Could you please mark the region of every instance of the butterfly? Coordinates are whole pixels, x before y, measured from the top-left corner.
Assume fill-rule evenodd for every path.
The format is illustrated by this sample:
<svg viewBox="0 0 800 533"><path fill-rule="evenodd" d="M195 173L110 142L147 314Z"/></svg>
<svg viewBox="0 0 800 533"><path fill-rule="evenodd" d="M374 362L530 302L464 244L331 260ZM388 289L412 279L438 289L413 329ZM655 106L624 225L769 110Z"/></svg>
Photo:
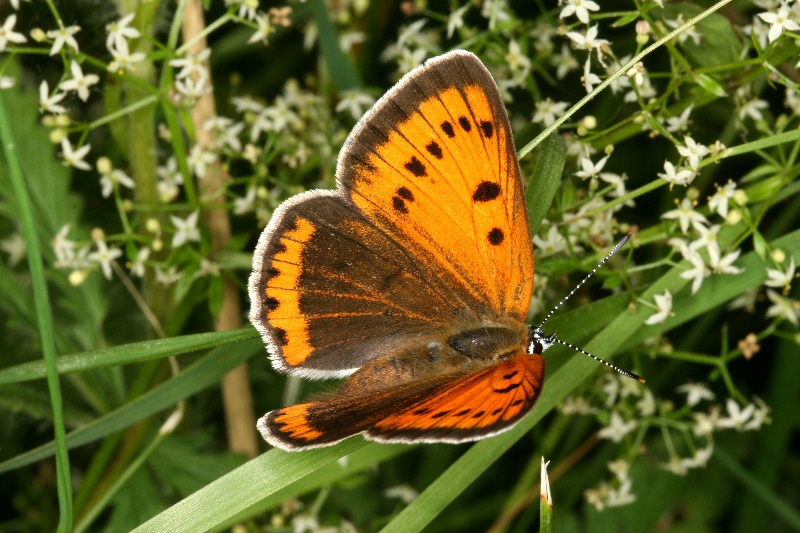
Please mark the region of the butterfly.
<svg viewBox="0 0 800 533"><path fill-rule="evenodd" d="M542 390L546 364L541 353L557 340L524 323L533 292L534 260L523 186L509 120L496 83L482 62L468 51L453 51L432 59L404 76L356 125L342 147L336 168L337 190L312 190L292 197L279 206L258 242L249 283L250 319L264 339L276 370L311 379L348 377L337 391L268 412L256 424L266 442L291 451L330 445L357 434L379 442L462 442L480 439L509 429L531 410Z"/></svg>

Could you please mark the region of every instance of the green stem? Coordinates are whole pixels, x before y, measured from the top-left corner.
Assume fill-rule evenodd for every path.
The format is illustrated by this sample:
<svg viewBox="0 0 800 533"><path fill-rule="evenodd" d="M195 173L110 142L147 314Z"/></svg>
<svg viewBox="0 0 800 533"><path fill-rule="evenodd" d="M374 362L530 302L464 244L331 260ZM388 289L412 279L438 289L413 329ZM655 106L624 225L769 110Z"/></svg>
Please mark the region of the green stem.
<svg viewBox="0 0 800 533"><path fill-rule="evenodd" d="M0 98L0 136L13 189L19 212L19 218L25 239L39 335L46 369L48 388L52 406L56 449L56 478L60 513L58 531L65 532L72 530L73 513L72 488L60 384L57 370L53 320L40 245L37 235L31 201L26 185L21 166L16 154L15 141L6 110L4 98Z"/></svg>

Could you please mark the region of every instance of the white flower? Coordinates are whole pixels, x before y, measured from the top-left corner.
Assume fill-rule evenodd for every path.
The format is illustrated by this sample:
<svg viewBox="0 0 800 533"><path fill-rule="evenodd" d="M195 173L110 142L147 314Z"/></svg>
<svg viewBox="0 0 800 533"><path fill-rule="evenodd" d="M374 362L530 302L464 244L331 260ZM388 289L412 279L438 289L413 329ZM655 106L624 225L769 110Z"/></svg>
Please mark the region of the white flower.
<svg viewBox="0 0 800 533"><path fill-rule="evenodd" d="M158 266L155 267L156 277L156 281L161 284L167 286L171 285L181 280L184 276L183 272L178 271L176 266L172 264L166 272L162 267Z"/></svg>
<svg viewBox="0 0 800 533"><path fill-rule="evenodd" d="M678 146L677 149L680 155L688 160L690 168L696 171L699 165L701 159L710 153L709 149L703 145L696 143L689 135L684 137L685 146Z"/></svg>
<svg viewBox="0 0 800 533"><path fill-rule="evenodd" d="M786 270L782 271L777 269L767 269L766 271L768 278L764 283L766 286L778 288L783 288L787 293L795 276L795 271L796 269L794 257L792 256L789 264Z"/></svg>
<svg viewBox="0 0 800 533"><path fill-rule="evenodd" d="M645 388L641 399L636 404L637 409L642 417L648 417L652 416L656 413L657 407L654 395L649 389Z"/></svg>
<svg viewBox="0 0 800 533"><path fill-rule="evenodd" d="M694 179L697 174L693 171L688 169L684 169L677 171L673 164L665 159L664 165L665 173L657 173L658 176L666 181L670 184L670 188L675 185L681 185L688 186Z"/></svg>
<svg viewBox="0 0 800 533"><path fill-rule="evenodd" d="M699 289L703 281L710 273L701 256L695 251L687 248L685 258L692 264L692 268L685 271L680 274L680 277L684 279L692 279L692 294L695 294Z"/></svg>
<svg viewBox="0 0 800 533"><path fill-rule="evenodd" d="M456 29L463 27L464 21L463 19L466 12L471 6L471 3L466 3L466 4L452 12L448 17L447 30L447 35L448 39L451 38Z"/></svg>
<svg viewBox="0 0 800 533"><path fill-rule="evenodd" d="M138 277L143 277L145 273L145 263L149 257L151 251L149 247L144 247L138 250L135 261L131 264L130 269L131 275Z"/></svg>
<svg viewBox="0 0 800 533"><path fill-rule="evenodd" d="M245 126L244 122L235 122L229 118L225 117L216 116L204 122L203 127L206 131L215 131L216 143L219 148L227 148L234 152L242 152L241 138L239 137Z"/></svg>
<svg viewBox="0 0 800 533"><path fill-rule="evenodd" d="M554 102L548 97L547 99L536 103L536 110L531 122L540 123L545 126L549 126L555 122L555 120L563 114L569 105L567 102Z"/></svg>
<svg viewBox="0 0 800 533"><path fill-rule="evenodd" d="M715 262L719 260L721 251L717 239L720 229L720 225L713 225L709 227L703 226L698 226L694 229L701 235L697 239L689 244L689 248L692 250L698 250L704 247L707 249L711 262Z"/></svg>
<svg viewBox="0 0 800 533"><path fill-rule="evenodd" d="M732 266L732 264L739 256L742 250L738 249L720 258L719 254L710 256L709 266L711 271L717 274L739 274L744 271L741 268Z"/></svg>
<svg viewBox="0 0 800 533"><path fill-rule="evenodd" d="M587 93L591 93L595 85L601 83L599 76L598 76L590 70L591 64L590 58L587 58L584 64L583 73L581 80L582 83L586 89Z"/></svg>
<svg viewBox="0 0 800 533"><path fill-rule="evenodd" d="M266 45L268 36L274 31L274 27L271 22L268 16L262 13L255 14L255 21L257 26L257 30L250 37L247 42L250 44L260 41Z"/></svg>
<svg viewBox="0 0 800 533"><path fill-rule="evenodd" d="M160 198L163 202L168 203L174 200L180 192L179 186L183 184L183 177L178 167L176 157L170 156L165 166L157 166L156 173L158 178L157 186Z"/></svg>
<svg viewBox="0 0 800 533"><path fill-rule="evenodd" d="M109 64L108 71L121 73L126 70L133 70L133 65L140 62L144 61L146 57L145 53L139 52L131 54L129 49L129 45L125 39L122 39L117 42L115 47L109 49L114 59Z"/></svg>
<svg viewBox="0 0 800 533"><path fill-rule="evenodd" d="M252 186L247 189L247 193L242 197L236 197L233 201L233 213L237 215L241 215L250 211L253 209L256 197L256 187Z"/></svg>
<svg viewBox="0 0 800 533"><path fill-rule="evenodd" d="M188 99L193 101L199 99L213 90L206 84L207 79L199 76L197 79L190 77L176 80L175 85L175 90Z"/></svg>
<svg viewBox="0 0 800 533"><path fill-rule="evenodd" d="M135 184L132 178L131 178L123 171L118 169L114 169L109 173L102 175L100 180L101 188L101 193L103 197L109 197L114 190L116 185L121 185L130 189L133 189Z"/></svg>
<svg viewBox="0 0 800 533"><path fill-rule="evenodd" d="M200 234L197 226L199 211L195 210L185 220L173 215L169 216L176 230L172 242L172 247L176 248L187 242L195 241L200 242Z"/></svg>
<svg viewBox="0 0 800 533"><path fill-rule="evenodd" d="M318 521L316 517L308 514L298 514L293 517L291 521L292 527L292 533L317 533L320 529Z"/></svg>
<svg viewBox="0 0 800 533"><path fill-rule="evenodd" d="M682 463L687 469L703 467L707 465L708 461L713 453L713 442L711 442L704 448L698 449L695 453L692 458L687 458L682 460Z"/></svg>
<svg viewBox="0 0 800 533"><path fill-rule="evenodd" d="M46 36L54 41L49 54L52 56L58 53L63 47L66 44L78 53L79 47L77 42L73 37L81 28L78 26L74 25L67 27L63 27L57 30L51 30L46 32Z"/></svg>
<svg viewBox="0 0 800 533"><path fill-rule="evenodd" d="M669 462L661 464L661 468L667 471L679 476L683 476L687 474L687 469L682 460L676 455L671 455Z"/></svg>
<svg viewBox="0 0 800 533"><path fill-rule="evenodd" d="M518 41L512 39L509 43L508 51L505 56L506 63L512 74L512 78L514 83L506 86L521 86L530 73L531 67L531 61L527 54L522 51Z"/></svg>
<svg viewBox="0 0 800 533"><path fill-rule="evenodd" d="M644 84L645 80L644 76L645 72L644 64L640 61L634 65L626 72L626 76L631 79L633 79L637 86L641 86Z"/></svg>
<svg viewBox="0 0 800 533"><path fill-rule="evenodd" d="M563 19L575 14L581 23L588 24L589 22L589 11L598 11L600 8L598 4L591 0L566 0L566 5L562 10L559 17Z"/></svg>
<svg viewBox="0 0 800 533"><path fill-rule="evenodd" d="M744 119L748 117L755 121L763 120L763 116L761 110L766 109L770 106L765 100L759 99L748 94L744 86L737 91L737 95L740 99L739 118Z"/></svg>
<svg viewBox="0 0 800 533"><path fill-rule="evenodd" d="M211 52L211 48L206 48L197 54L188 54L183 58L174 59L169 61L170 66L181 69L175 77L179 79L187 78L193 74L203 79L208 79L208 73L206 65Z"/></svg>
<svg viewBox="0 0 800 533"><path fill-rule="evenodd" d="M375 99L370 95L360 90L351 90L342 91L340 100L336 106L335 111L340 112L347 110L354 119L359 119L367 109L375 103Z"/></svg>
<svg viewBox="0 0 800 533"><path fill-rule="evenodd" d="M749 422L744 425L742 429L749 430L759 430L761 426L771 421L769 417L770 407L762 400L756 396L754 400L756 407Z"/></svg>
<svg viewBox="0 0 800 533"><path fill-rule="evenodd" d="M712 400L716 397L711 390L706 385L699 383L688 383L677 387L676 391L687 394L687 404L690 408L695 406L704 400Z"/></svg>
<svg viewBox="0 0 800 533"><path fill-rule="evenodd" d="M77 245L75 241L70 240L67 236L70 230L70 224L66 224L61 227L52 240L53 249L56 257L55 266L58 268L64 268L69 266L72 262L74 258Z"/></svg>
<svg viewBox="0 0 800 533"><path fill-rule="evenodd" d="M624 421L618 412L614 411L608 426L605 427L598 432L598 437L610 440L614 442L621 442L625 436L636 428L636 422L632 420L627 422Z"/></svg>
<svg viewBox="0 0 800 533"><path fill-rule="evenodd" d="M91 261L100 265L102 271L106 279L112 279L112 268L111 263L113 262L122 255L122 251L116 247L108 248L108 247L103 239L96 240L97 251L89 253L88 258Z"/></svg>
<svg viewBox="0 0 800 533"><path fill-rule="evenodd" d="M593 163L587 156L580 157L580 163L582 170L574 172L576 176L584 180L588 178L595 178L599 172L603 169L610 155L601 158L597 163Z"/></svg>
<svg viewBox="0 0 800 533"><path fill-rule="evenodd" d="M669 290L665 290L663 294L654 296L655 304L658 311L645 320L645 324L650 325L664 322L668 317L673 315L672 308L672 295Z"/></svg>
<svg viewBox="0 0 800 533"><path fill-rule="evenodd" d="M82 101L86 101L89 96L89 87L99 82L99 78L97 75L93 74L84 75L80 66L75 60L71 61L70 69L73 77L71 79L61 82L59 86L62 90L69 91L76 91L79 97Z"/></svg>
<svg viewBox="0 0 800 533"><path fill-rule="evenodd" d="M225 0L225 6L238 6L237 14L240 18L244 18L249 20L253 20L257 13L258 1L248 0Z"/></svg>
<svg viewBox="0 0 800 533"><path fill-rule="evenodd" d="M210 276L218 277L220 273L219 266L218 264L208 260L207 258L202 258L201 260L199 269L193 274L192 278L196 279L201 277Z"/></svg>
<svg viewBox="0 0 800 533"><path fill-rule="evenodd" d="M106 47L111 51L120 48L120 43L124 43L127 48L127 39L135 39L140 37L140 32L129 24L133 21L134 13L130 13L119 20L106 25L107 36L106 41Z"/></svg>
<svg viewBox="0 0 800 533"><path fill-rule="evenodd" d="M630 504L636 501L635 495L631 493L632 482L630 479L626 479L621 482L618 489L610 488L606 498L606 505L610 507L618 507Z"/></svg>
<svg viewBox="0 0 800 533"><path fill-rule="evenodd" d="M64 107L58 104L67 94L57 92L51 96L49 93L49 88L46 81L42 81L39 87L40 107L39 106L40 112L45 113L62 114L66 111Z"/></svg>
<svg viewBox="0 0 800 533"><path fill-rule="evenodd" d="M0 249L4 250L9 255L8 262L9 266L14 267L22 261L26 257L27 251L26 241L24 239L19 233L14 233L7 238L0 242Z"/></svg>
<svg viewBox="0 0 800 533"><path fill-rule="evenodd" d="M736 192L736 184L729 180L727 184L722 187L717 187L717 191L713 196L709 198L709 207L712 211L716 211L721 217L726 218L728 214L728 207L729 200L733 198Z"/></svg>
<svg viewBox="0 0 800 533"><path fill-rule="evenodd" d="M720 417L719 412L719 406L714 405L710 410L708 414L702 413L694 413L695 424L692 429L693 434L698 437L709 437L719 426Z"/></svg>
<svg viewBox="0 0 800 533"><path fill-rule="evenodd" d="M793 326L798 326L800 319L800 302L784 297L775 291L768 289L767 294L768 298L774 303L769 307L766 313L766 318L777 317L787 319Z"/></svg>
<svg viewBox="0 0 800 533"><path fill-rule="evenodd" d="M533 243L541 252L542 256L547 256L556 254L567 249L567 241L558 230L555 225L551 225L548 231L546 239L541 239L537 234L533 238Z"/></svg>
<svg viewBox="0 0 800 533"><path fill-rule="evenodd" d="M598 24L588 29L586 33L584 34L577 32L569 32L565 35L572 40L576 49L590 51L595 49L599 51L603 46L607 46L611 43L604 39L597 39L598 31Z"/></svg>
<svg viewBox="0 0 800 533"><path fill-rule="evenodd" d="M643 77L640 82L639 82L623 97L623 101L631 103L641 100L645 101L656 96L656 92L649 77Z"/></svg>
<svg viewBox="0 0 800 533"><path fill-rule="evenodd" d="M409 504L417 498L418 494L409 484L402 484L388 488L384 492L384 496L388 498L394 498L398 499L404 503Z"/></svg>
<svg viewBox="0 0 800 533"><path fill-rule="evenodd" d="M608 193L611 198L622 198L627 192L625 182L627 179L627 175L625 174L620 175L615 173L607 172L602 172L598 174L598 178L602 181L612 186L612 190ZM632 200L627 200L624 205L631 207L635 207L635 202Z"/></svg>
<svg viewBox="0 0 800 533"><path fill-rule="evenodd" d="M16 14L10 14L8 17L0 28L0 52L4 52L9 42L20 44L28 41L23 34L13 31L15 25L17 20Z"/></svg>
<svg viewBox="0 0 800 533"><path fill-rule="evenodd" d="M693 26L686 29L677 36L678 43L682 44L691 39L695 45L699 45L703 35ZM686 22L681 12L674 20L666 19L664 21L667 26L675 30Z"/></svg>
<svg viewBox="0 0 800 533"><path fill-rule="evenodd" d="M765 22L770 25L768 36L770 43L778 39L784 30L793 31L800 30L800 26L796 21L791 18L791 14L789 6L782 2L777 12L767 12L759 13L758 16Z"/></svg>
<svg viewBox="0 0 800 533"><path fill-rule="evenodd" d="M707 223L707 219L700 213L694 210L694 203L685 196L676 209L668 211L662 214L661 218L674 220L677 219L681 230L684 235L687 233L690 224L696 228L702 226Z"/></svg>
<svg viewBox="0 0 800 533"><path fill-rule="evenodd" d="M562 44L561 51L552 55L551 58L551 64L556 67L556 78L560 80L564 78L570 72L579 68L580 65L574 56L571 49L566 44Z"/></svg>
<svg viewBox="0 0 800 533"><path fill-rule="evenodd" d="M91 149L91 145L87 143L77 150L73 150L72 146L67 138L61 140L61 142L63 163L67 166L71 166L83 170L91 170L91 167L84 159Z"/></svg>
<svg viewBox="0 0 800 533"><path fill-rule="evenodd" d="M717 425L721 428L734 428L740 431L744 429L744 425L751 417L755 410L755 404L752 403L747 405L743 410L735 400L729 398L726 403L726 407L728 412L728 418L725 418L718 420Z"/></svg>
<svg viewBox="0 0 800 533"><path fill-rule="evenodd" d="M206 167L216 161L216 155L210 151L204 150L202 146L198 144L195 144L190 151L189 157L187 158L187 162L196 176L199 178L203 178L205 176L207 168Z"/></svg>
<svg viewBox="0 0 800 533"><path fill-rule="evenodd" d="M670 117L666 118L666 128L668 132L675 133L687 129L689 124L689 118L691 113L693 109L693 104L687 107L678 117Z"/></svg>

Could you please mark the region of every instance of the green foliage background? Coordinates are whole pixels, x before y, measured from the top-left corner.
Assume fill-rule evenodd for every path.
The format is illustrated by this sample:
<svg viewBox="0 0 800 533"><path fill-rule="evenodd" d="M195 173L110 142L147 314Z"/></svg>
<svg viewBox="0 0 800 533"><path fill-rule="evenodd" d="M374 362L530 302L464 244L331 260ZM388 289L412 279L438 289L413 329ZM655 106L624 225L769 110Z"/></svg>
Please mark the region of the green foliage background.
<svg viewBox="0 0 800 533"><path fill-rule="evenodd" d="M4 145L0 170L0 239L21 233L33 255L18 265L0 262L0 477L0 529L10 531L61 530L222 530L240 523L246 530L289 531L293 517L309 513L321 524L345 530L344 520L365 531L480 531L509 519L499 530L528 532L538 524L537 488L540 457L550 460L557 531L800 531L800 454L797 449L800 360L796 324L764 316L769 305L762 288L776 250L800 260L798 117L785 107L785 87L797 89L798 36L786 35L765 49L742 28L763 7L734 2L697 25L703 43L666 44L644 62L663 98L629 103L608 89L589 102L561 128L599 151L615 145L606 170L627 174L628 195L618 201L603 197L603 184L575 179L576 154L568 154L564 173L561 137L551 136L523 159L532 227L559 222L595 197L604 199L596 212L606 212L630 199L637 203L615 213L614 230L639 229L630 245L549 323L548 331L643 375L659 406L655 415L637 418L638 429L619 444L595 438L611 411L586 418L557 411L556 406L570 394L603 408L602 386L609 370L560 346L547 352L548 383L534 411L510 432L472 445L383 446L354 438L333 447L294 454L268 449L252 461L227 451L219 384L224 375L243 361L250 366L254 403L260 413L281 405L288 380L271 369L253 328L213 333L221 296L218 277L191 282L189 274L203 256L212 257L244 293L251 253L260 228L252 213L234 218L230 247L213 257L205 244L178 260L187 273L176 298L165 302L165 338L157 339L125 285L94 270L76 287L69 282L69 271L54 268L53 236L66 224L87 241L94 226L126 238L125 251L139 243L125 228L114 200L100 197L97 173L74 171L59 163L50 125L42 125L36 89L41 79L60 80L62 66L32 42L0 57L4 76L14 77L17 86L0 92L0 132ZM279 135L268 138L261 167L231 159L229 201L255 183L270 190L266 209L302 189L332 185L335 155L355 118L334 109L345 89L361 89L377 97L396 80L395 64L379 57L410 23L424 18L442 50L458 47L477 52L493 71L503 73L509 35L515 36L534 67L508 106L519 148L527 145L541 130L530 122L536 103L549 99L575 102L586 94L577 72L559 81L537 45L537 28L558 28L560 8L545 2L509 2L510 23L481 16L482 1L474 3L461 30L446 38L447 17L461 2L365 2L363 8L312 0L292 4L291 27L276 27L267 46L245 44L252 31L219 2L210 2L205 23L225 20L209 34L214 92L220 115L233 115L232 96L254 95L271 103L291 78L317 94L328 121L317 128L329 149L315 151L299 169L282 164ZM107 156L119 167L135 166L135 153L163 159L175 153L187 182L192 182L185 159L194 134L188 108L177 104L165 61L174 57L183 3L120 4L120 11L136 10L160 84L147 85L134 75L106 73L87 104L72 100L70 133L93 143L92 157ZM741 249L740 274L708 277L695 295L681 274L690 266L665 243L680 232L660 216L688 194L684 187L670 188L657 177L665 159L677 160L674 143L641 125L661 113L678 113L693 104L691 135L708 146L719 139L731 150L706 159L693 185L700 203L730 178L749 195L741 223L724 225L718 238L724 249ZM691 381L707 382L717 396L746 404L757 395L771 408L771 422L758 431L719 431L709 464L678 477L662 468L672 455L692 456L692 412L675 388ZM21 3L16 31L55 28L54 11L68 24L80 24L81 59L104 75L104 25L120 17L88 1ZM631 37L636 20L688 19L709 6L704 3L668 3L662 11L652 3L604 2L596 20L619 54L639 51ZM598 261L610 242L580 242L584 252L537 257L537 296L554 305ZM583 495L609 477L607 463L619 457L629 460L635 503L598 512ZM185 214L202 205L188 184L179 204L155 206L132 201L131 216ZM745 86L769 104L760 122L737 119L735 90ZM645 326L655 294L673 293L673 314L659 325ZM383 496L385 489L406 484L421 494L410 505ZM158 431L178 402L186 400L184 419L171 434ZM752 331L758 335L761 351L746 361L736 343ZM337 37L352 28L365 33L364 42L345 53ZM728 302L756 290L753 311L728 310ZM598 127L586 131L578 117L595 116ZM175 355L181 370L172 376L166 357ZM319 34L309 50L302 45L311 28ZM330 385L303 384L302 396ZM157 125L165 123L172 136L157 136ZM304 504L300 512L287 503L296 497ZM797 286L785 296L797 303ZM512 510L532 494L534 502ZM14 12L3 6L0 19Z"/></svg>

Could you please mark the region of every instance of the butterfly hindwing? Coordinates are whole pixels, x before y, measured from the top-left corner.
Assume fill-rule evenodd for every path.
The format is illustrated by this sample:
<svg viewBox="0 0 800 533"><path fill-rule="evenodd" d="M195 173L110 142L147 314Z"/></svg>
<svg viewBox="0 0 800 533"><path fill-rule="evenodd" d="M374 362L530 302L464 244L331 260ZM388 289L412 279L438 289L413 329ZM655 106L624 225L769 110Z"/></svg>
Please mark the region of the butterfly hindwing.
<svg viewBox="0 0 800 533"><path fill-rule="evenodd" d="M517 354L472 374L455 381L445 388L437 391L414 405L395 412L384 418L366 431L365 438L384 442L459 442L475 440L504 431L512 426L533 407L541 391L544 379L545 367L544 359L538 354L527 354L520 350Z"/></svg>
<svg viewBox="0 0 800 533"><path fill-rule="evenodd" d="M461 442L475 440L507 430L530 410L539 396L544 378L544 359L538 354L529 355L521 352L495 365L475 366L468 370L455 370L431 377L374 390L341 390L336 395L272 411L259 420L258 427L265 439L273 445L290 450L328 445L360 433L368 439L384 442Z"/></svg>

